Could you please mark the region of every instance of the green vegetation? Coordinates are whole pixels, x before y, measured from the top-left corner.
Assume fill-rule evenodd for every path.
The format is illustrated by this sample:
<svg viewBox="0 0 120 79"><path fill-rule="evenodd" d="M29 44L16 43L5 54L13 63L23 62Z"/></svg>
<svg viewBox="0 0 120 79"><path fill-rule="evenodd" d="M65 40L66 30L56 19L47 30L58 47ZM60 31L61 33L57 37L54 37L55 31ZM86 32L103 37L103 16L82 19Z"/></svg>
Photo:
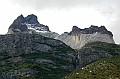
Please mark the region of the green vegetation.
<svg viewBox="0 0 120 79"><path fill-rule="evenodd" d="M91 64L79 69L64 77L63 79L120 79L120 54L119 56L115 56L110 58L103 58Z"/></svg>
<svg viewBox="0 0 120 79"><path fill-rule="evenodd" d="M74 51L72 48L71 50L69 46L67 46L65 47L61 45L56 47L58 51L64 52L67 51Z"/></svg>
<svg viewBox="0 0 120 79"><path fill-rule="evenodd" d="M120 46L115 44L108 43L100 42L96 42L94 43L90 46L98 51L100 50L105 51L110 53L108 54L115 55L113 56L118 55L120 54Z"/></svg>
<svg viewBox="0 0 120 79"><path fill-rule="evenodd" d="M85 52L83 51L87 52L88 52L86 55L86 56L89 55L87 56L92 55L99 54L100 53L105 54L105 53L109 54L113 56L119 55L120 53L120 45L109 43L102 42L96 41L98 42L92 42L85 45L86 46L81 49L84 50L81 52Z"/></svg>
<svg viewBox="0 0 120 79"><path fill-rule="evenodd" d="M5 68L0 70L0 74L3 74L9 72L14 72L15 70L19 70L25 68L29 68L35 71L35 73L31 75L33 76L31 77L20 76L16 76L12 79L60 79L67 74L71 72L70 71L65 69L61 68L61 66L65 66L73 64L71 63L67 60L60 58L54 55L54 53L46 52L38 52L36 53L24 54L18 57L8 58L9 59L5 58L3 61L3 59L0 61L5 62L4 64L0 65L0 67L4 67Z"/></svg>
<svg viewBox="0 0 120 79"><path fill-rule="evenodd" d="M51 53L47 53L43 52L45 53L34 53L22 55L23 58L31 59L35 59L39 58L53 61L53 62L57 63L57 65L61 64L62 65L66 65L73 64L68 61L61 58L59 58L53 55L55 54Z"/></svg>

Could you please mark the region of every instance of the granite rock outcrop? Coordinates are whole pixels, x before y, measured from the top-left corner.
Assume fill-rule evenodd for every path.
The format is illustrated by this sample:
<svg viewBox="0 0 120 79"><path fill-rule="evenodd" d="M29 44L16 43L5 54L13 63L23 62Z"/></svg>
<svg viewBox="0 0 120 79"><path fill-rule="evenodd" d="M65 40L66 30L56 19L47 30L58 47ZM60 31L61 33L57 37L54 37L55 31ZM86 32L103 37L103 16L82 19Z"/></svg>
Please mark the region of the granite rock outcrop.
<svg viewBox="0 0 120 79"><path fill-rule="evenodd" d="M113 34L104 27L106 26L102 26L100 27L91 25L89 28L81 29L76 26L73 26L72 31L69 33L66 32L62 34L55 38L61 40L62 41L66 44L73 48L74 49L81 49L81 47L83 47L86 43L98 41L110 43L114 43Z"/></svg>

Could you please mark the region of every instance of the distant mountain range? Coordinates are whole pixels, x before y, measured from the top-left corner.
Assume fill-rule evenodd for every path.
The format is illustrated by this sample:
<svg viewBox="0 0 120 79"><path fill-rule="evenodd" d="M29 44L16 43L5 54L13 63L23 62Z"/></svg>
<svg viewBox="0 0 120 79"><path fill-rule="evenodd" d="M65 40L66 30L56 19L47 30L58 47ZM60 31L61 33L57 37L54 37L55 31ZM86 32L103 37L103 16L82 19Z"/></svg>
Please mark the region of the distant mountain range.
<svg viewBox="0 0 120 79"><path fill-rule="evenodd" d="M108 31L105 27L106 26L97 27L99 26L91 25L89 28L81 29L76 26L73 26L72 31L69 33L66 32L60 35L58 33L52 32L50 31L48 26L46 25L40 24L37 19L37 16L33 14L29 15L27 17L23 17L23 15L18 16L10 26L8 30L8 33L6 34L22 33L38 34L39 34L46 37L53 38L63 41L64 43L75 49L79 49L85 45L87 43L95 41L99 41L103 42L114 43L113 36L112 32Z"/></svg>

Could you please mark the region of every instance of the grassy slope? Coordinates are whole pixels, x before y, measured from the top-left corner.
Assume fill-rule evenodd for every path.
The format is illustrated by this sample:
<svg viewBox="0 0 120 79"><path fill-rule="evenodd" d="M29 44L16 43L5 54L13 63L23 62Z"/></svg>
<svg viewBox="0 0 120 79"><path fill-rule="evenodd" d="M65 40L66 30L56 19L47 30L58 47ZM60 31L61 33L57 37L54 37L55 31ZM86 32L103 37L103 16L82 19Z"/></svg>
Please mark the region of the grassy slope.
<svg viewBox="0 0 120 79"><path fill-rule="evenodd" d="M93 43L89 43L85 45L86 49L85 48L84 52L86 51L90 52L87 54L96 54L92 51L90 51L94 49L96 51L103 52L103 53L107 52L113 56L114 57L110 57L102 58L92 63L87 65L82 68L79 69L75 71L70 74L69 74L62 79L120 79L120 46L115 44L106 43L102 42L91 42ZM88 49L89 48L91 49Z"/></svg>
<svg viewBox="0 0 120 79"><path fill-rule="evenodd" d="M120 54L119 56L115 56L111 58L103 58L95 62L84 67L79 69L64 77L63 79L120 79Z"/></svg>

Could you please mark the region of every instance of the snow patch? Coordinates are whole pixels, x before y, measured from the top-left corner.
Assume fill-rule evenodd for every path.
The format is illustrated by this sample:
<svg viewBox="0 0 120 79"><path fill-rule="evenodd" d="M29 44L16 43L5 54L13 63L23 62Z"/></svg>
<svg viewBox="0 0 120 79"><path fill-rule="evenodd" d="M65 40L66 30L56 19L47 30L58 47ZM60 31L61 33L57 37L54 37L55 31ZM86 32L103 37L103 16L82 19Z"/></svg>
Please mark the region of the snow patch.
<svg viewBox="0 0 120 79"><path fill-rule="evenodd" d="M38 26L34 25L36 24L26 24L29 30L34 30L32 31L44 33L48 32L48 30L47 32L45 28L41 26L42 27Z"/></svg>

